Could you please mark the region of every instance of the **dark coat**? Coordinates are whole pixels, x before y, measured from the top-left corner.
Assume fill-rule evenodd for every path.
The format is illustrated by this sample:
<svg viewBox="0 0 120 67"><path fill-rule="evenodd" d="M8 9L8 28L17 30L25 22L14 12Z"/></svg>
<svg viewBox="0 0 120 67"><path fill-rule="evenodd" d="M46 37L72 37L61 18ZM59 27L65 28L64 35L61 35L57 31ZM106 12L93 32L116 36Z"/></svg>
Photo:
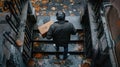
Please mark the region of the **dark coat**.
<svg viewBox="0 0 120 67"><path fill-rule="evenodd" d="M76 33L76 31L72 23L70 23L67 21L58 21L56 22L50 26L50 27L47 34L47 39L49 39L53 38L54 43L57 44L63 45L64 44L68 44L68 43L70 40L70 36L71 34L75 35Z"/></svg>

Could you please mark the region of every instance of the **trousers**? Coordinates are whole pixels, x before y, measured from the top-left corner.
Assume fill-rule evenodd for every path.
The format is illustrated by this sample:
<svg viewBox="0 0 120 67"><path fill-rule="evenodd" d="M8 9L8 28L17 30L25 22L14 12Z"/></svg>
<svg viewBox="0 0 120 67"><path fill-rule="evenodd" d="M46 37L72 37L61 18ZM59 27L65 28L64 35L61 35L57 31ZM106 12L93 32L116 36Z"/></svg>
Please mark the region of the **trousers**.
<svg viewBox="0 0 120 67"><path fill-rule="evenodd" d="M62 45L62 46L58 44L56 44L56 49L57 53L56 51L56 56L59 60L60 59L59 55L58 51L59 53L59 47L63 47L64 49L63 56L63 60L66 60L68 56L67 57L68 49L68 44Z"/></svg>

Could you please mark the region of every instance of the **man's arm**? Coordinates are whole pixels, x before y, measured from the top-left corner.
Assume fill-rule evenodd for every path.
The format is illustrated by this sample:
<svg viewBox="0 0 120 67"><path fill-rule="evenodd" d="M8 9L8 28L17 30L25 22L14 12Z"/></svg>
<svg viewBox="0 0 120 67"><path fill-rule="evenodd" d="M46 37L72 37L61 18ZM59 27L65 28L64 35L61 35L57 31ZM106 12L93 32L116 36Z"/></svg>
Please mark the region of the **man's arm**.
<svg viewBox="0 0 120 67"><path fill-rule="evenodd" d="M71 24L72 28L72 32L71 30L72 35L74 35L78 32L77 31L73 25L74 24Z"/></svg>
<svg viewBox="0 0 120 67"><path fill-rule="evenodd" d="M53 25L51 25L47 33L47 34L46 38L49 39L51 39L53 34L53 29L54 29Z"/></svg>

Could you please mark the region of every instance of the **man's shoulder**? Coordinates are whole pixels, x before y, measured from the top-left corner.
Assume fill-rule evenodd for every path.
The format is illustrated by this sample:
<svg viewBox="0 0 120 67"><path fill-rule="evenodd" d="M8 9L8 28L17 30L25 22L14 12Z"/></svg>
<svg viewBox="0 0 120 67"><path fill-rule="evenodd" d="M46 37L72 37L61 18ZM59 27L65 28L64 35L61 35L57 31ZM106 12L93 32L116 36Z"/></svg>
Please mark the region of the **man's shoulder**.
<svg viewBox="0 0 120 67"><path fill-rule="evenodd" d="M59 21L55 21L54 24L59 23Z"/></svg>
<svg viewBox="0 0 120 67"><path fill-rule="evenodd" d="M54 24L59 24L60 21L55 21ZM70 22L68 20L64 20L66 21L62 21L65 23Z"/></svg>
<svg viewBox="0 0 120 67"><path fill-rule="evenodd" d="M67 20L65 20L65 22L70 22Z"/></svg>

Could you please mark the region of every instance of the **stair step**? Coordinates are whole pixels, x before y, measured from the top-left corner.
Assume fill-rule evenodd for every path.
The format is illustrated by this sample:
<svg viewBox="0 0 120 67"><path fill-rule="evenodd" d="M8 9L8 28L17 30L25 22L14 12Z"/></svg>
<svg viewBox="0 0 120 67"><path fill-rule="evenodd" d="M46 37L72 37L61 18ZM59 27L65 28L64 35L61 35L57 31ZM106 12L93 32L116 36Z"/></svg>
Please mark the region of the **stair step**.
<svg viewBox="0 0 120 67"><path fill-rule="evenodd" d="M36 53L41 53L47 55L45 54L54 55L57 53L61 55L65 52L46 52L42 51L36 52L38 51L34 51L33 54ZM73 55L81 55L82 53L82 55L86 52L74 52L76 51L72 52L74 51L69 51L68 54Z"/></svg>

